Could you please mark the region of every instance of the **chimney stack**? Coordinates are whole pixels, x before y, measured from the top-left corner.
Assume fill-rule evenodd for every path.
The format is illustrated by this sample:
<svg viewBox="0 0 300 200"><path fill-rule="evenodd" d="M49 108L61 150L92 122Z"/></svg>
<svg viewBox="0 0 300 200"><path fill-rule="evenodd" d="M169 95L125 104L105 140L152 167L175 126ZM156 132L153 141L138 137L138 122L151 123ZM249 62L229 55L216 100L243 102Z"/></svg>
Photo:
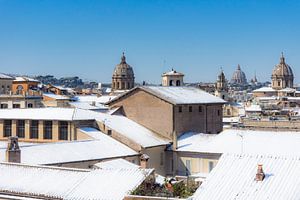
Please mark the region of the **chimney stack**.
<svg viewBox="0 0 300 200"><path fill-rule="evenodd" d="M265 177L265 174L264 174L262 166L264 166L262 164L258 164L257 172L255 180L258 181L263 181Z"/></svg>
<svg viewBox="0 0 300 200"><path fill-rule="evenodd" d="M140 158L140 166L142 169L146 169L147 167L147 163L150 157L146 154L142 154Z"/></svg>
<svg viewBox="0 0 300 200"><path fill-rule="evenodd" d="M21 162L21 151L18 144L18 137L9 137L8 142L8 146L6 152L6 162L10 162L19 163Z"/></svg>

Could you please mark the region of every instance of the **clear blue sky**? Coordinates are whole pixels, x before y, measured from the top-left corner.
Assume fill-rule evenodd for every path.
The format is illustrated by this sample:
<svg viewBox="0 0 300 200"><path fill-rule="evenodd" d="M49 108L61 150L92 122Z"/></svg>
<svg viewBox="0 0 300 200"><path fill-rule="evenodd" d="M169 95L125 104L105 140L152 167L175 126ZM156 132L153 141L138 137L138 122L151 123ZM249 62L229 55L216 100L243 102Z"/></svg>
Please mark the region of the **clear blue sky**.
<svg viewBox="0 0 300 200"><path fill-rule="evenodd" d="M255 70L259 80L269 80L274 65L278 63L281 51L285 53L287 63L293 68L296 79L296 83L300 82L300 1L275 0L271 1L263 0L252 1L236 0L197 0L166 0L162 1L148 0L58 0L0 0L0 71L6 73L14 73L34 75L43 74L51 74L59 77L76 75L85 79L106 82L110 82L114 67L120 60L121 52L125 51L128 63L133 66L137 82L145 81L159 83L161 78L161 73L167 71L173 67L178 71L185 73L185 82L214 81L221 67L223 68L228 80L239 63L249 79L252 78Z"/></svg>

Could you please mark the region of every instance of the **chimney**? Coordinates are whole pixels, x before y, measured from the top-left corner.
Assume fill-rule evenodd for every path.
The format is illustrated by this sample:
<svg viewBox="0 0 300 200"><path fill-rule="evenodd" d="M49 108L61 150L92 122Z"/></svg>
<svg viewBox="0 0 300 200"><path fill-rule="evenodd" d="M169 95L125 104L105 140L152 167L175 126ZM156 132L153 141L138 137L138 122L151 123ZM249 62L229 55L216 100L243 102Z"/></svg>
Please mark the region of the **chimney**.
<svg viewBox="0 0 300 200"><path fill-rule="evenodd" d="M10 162L19 163L21 162L21 151L18 144L18 137L9 137L8 142L8 146L6 152L6 162Z"/></svg>
<svg viewBox="0 0 300 200"><path fill-rule="evenodd" d="M146 154L142 154L140 157L140 166L142 169L146 169L147 168L147 164L150 157Z"/></svg>
<svg viewBox="0 0 300 200"><path fill-rule="evenodd" d="M263 181L265 177L265 175L263 171L263 166L262 168L263 165L262 164L258 164L257 172L255 180L258 181Z"/></svg>

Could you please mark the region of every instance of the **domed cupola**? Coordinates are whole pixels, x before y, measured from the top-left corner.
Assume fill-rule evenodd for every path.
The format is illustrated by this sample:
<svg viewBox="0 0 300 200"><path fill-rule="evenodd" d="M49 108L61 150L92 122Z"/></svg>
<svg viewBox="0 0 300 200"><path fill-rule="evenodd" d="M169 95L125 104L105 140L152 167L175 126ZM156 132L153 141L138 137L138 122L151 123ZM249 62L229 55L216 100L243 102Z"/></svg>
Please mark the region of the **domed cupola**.
<svg viewBox="0 0 300 200"><path fill-rule="evenodd" d="M130 89L134 87L134 73L132 67L128 64L126 62L126 58L123 51L123 55L122 55L120 64L116 65L112 78L112 89L115 90L126 90Z"/></svg>
<svg viewBox="0 0 300 200"><path fill-rule="evenodd" d="M272 88L274 89L293 88L293 84L294 76L291 67L287 64L285 63L285 59L283 53L282 54L280 58L280 62L278 65L277 64L273 70L271 78L272 78Z"/></svg>
<svg viewBox="0 0 300 200"><path fill-rule="evenodd" d="M245 74L241 69L240 65L238 65L237 69L233 74L231 81L232 84L246 85L247 83L246 75Z"/></svg>

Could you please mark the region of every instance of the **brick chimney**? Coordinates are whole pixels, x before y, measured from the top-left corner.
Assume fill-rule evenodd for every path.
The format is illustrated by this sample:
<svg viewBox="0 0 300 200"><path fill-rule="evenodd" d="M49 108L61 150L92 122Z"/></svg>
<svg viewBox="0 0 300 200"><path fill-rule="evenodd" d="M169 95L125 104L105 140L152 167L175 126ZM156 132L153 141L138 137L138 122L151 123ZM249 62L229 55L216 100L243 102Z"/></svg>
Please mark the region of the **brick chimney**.
<svg viewBox="0 0 300 200"><path fill-rule="evenodd" d="M255 180L258 181L263 181L265 177L265 175L263 171L263 165L262 164L258 164L258 166Z"/></svg>
<svg viewBox="0 0 300 200"><path fill-rule="evenodd" d="M18 144L18 137L9 137L8 142L8 146L6 152L6 162L10 162L19 163L21 162L21 151Z"/></svg>
<svg viewBox="0 0 300 200"><path fill-rule="evenodd" d="M140 166L142 169L146 169L147 168L147 164L150 157L146 154L142 154L140 157Z"/></svg>

